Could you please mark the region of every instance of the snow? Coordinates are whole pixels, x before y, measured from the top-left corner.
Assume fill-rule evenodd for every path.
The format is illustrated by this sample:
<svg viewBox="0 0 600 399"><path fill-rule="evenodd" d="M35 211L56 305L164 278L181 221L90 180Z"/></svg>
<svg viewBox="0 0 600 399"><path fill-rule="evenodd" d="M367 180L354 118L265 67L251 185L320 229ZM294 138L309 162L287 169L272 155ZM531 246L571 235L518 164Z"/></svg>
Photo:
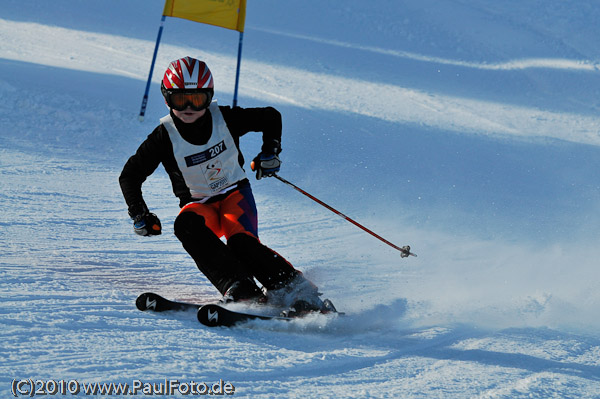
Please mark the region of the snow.
<svg viewBox="0 0 600 399"><path fill-rule="evenodd" d="M157 84L168 62L188 54L206 60L215 75L218 102L231 104L238 33L174 18L167 18L144 122L137 119L163 5L159 0L52 1L4 0L0 20L0 267L3 275L0 284L0 390L8 398L15 379L118 383L227 382L235 386L235 397L404 398L600 398L600 276L597 243L600 208L600 133L599 12L596 1L384 0L346 0L343 5L313 0L255 1L248 3L239 97L240 107L275 105L285 118L281 175L399 246L410 244L418 258L401 259L399 253L275 179L251 180L259 207L261 239L312 278L347 317L315 317L290 323L257 321L236 329L205 329L186 313L167 317L137 312L133 301L140 292L155 291L169 298L200 301L219 298L171 233L178 206L162 168L143 185L148 205L163 221L164 235L147 239L134 235L116 179L125 161L166 112ZM242 144L247 159L259 151L260 135L247 135Z"/></svg>

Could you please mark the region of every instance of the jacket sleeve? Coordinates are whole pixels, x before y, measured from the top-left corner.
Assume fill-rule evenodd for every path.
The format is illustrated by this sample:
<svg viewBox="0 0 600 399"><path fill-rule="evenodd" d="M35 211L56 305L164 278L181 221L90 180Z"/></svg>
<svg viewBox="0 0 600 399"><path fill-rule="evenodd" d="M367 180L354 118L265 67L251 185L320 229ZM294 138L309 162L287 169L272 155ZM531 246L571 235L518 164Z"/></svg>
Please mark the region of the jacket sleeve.
<svg viewBox="0 0 600 399"><path fill-rule="evenodd" d="M282 124L281 113L272 107L258 108L231 108L227 106L222 106L220 108L229 130L236 140L240 137L249 132L263 132L262 136L263 142L261 150L266 153L273 153L278 154L281 150Z"/></svg>
<svg viewBox="0 0 600 399"><path fill-rule="evenodd" d="M120 186L131 217L135 216L142 213L148 209L145 203L142 192L142 185L147 177L151 175L162 161L165 144L162 140L165 136L161 125L154 130L140 146L134 155L130 157L124 166L119 178Z"/></svg>

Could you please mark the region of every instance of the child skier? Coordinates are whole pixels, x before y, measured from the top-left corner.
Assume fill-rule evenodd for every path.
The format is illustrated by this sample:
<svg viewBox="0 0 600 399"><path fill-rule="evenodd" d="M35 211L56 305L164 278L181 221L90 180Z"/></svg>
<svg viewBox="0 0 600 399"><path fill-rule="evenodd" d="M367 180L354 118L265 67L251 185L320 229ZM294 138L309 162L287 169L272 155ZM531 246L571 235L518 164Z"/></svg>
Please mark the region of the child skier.
<svg viewBox="0 0 600 399"><path fill-rule="evenodd" d="M181 209L174 223L174 232L199 269L223 296L223 302L244 301L271 302L281 306L292 306L298 311L320 311L325 310L316 287L282 257L259 241L257 229L257 211L250 184L244 169L244 160L239 147L239 138L249 132L262 132L262 149L252 162L257 179L275 174L280 168L281 114L273 108L245 108L220 106L213 100L214 82L208 66L202 61L189 57L185 57L170 63L162 79L161 90L170 112L140 146L135 154L126 162L119 179L120 184L136 234L147 236L161 234L161 225L157 216L149 211L142 195L142 184L162 162L171 181L174 193L179 199ZM255 284L255 278L264 288L267 295ZM224 235L226 243L221 240Z"/></svg>

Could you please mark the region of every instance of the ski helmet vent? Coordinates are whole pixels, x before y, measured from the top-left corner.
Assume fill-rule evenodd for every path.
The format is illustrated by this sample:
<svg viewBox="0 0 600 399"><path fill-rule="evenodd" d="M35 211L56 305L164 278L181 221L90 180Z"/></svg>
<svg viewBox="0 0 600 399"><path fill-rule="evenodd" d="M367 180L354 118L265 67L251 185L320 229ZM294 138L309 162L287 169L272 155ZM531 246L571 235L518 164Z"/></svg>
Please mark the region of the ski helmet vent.
<svg viewBox="0 0 600 399"><path fill-rule="evenodd" d="M188 56L171 62L163 77L162 86L166 89L180 89L184 90L199 89L214 89L214 84L211 72L205 62L192 58Z"/></svg>

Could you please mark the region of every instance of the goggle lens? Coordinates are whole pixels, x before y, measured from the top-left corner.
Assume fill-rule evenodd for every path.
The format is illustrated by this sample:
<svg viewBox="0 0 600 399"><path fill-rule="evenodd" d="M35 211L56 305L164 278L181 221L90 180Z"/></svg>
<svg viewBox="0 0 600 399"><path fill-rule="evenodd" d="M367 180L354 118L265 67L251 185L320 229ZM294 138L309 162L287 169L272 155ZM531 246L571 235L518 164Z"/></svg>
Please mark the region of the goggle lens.
<svg viewBox="0 0 600 399"><path fill-rule="evenodd" d="M173 109L180 111L185 110L189 106L194 110L201 110L207 108L210 102L209 93L200 91L190 92L184 92L174 91L169 93L166 98L168 105Z"/></svg>

